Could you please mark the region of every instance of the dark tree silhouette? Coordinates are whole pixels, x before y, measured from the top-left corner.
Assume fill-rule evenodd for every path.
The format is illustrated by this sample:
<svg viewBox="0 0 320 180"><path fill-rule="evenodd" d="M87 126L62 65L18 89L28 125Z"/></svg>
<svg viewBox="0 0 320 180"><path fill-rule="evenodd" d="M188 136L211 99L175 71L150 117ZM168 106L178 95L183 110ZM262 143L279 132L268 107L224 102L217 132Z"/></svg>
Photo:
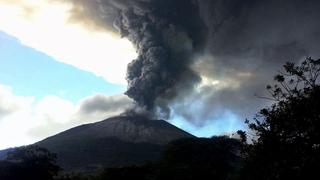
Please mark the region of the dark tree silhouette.
<svg viewBox="0 0 320 180"><path fill-rule="evenodd" d="M320 89L319 85L320 65L320 59L316 60L308 58L299 65L291 63L284 64L284 71L275 76L276 84L272 86L268 85L267 90L271 96L266 98L276 101L270 108L263 108L253 121L247 121L249 128L257 135L252 140L252 144L248 145L246 156L247 163L244 169L245 179L302 179L318 179L319 175L318 171L320 166ZM240 135L245 139L245 134L240 131Z"/></svg>
<svg viewBox="0 0 320 180"><path fill-rule="evenodd" d="M237 179L238 169L241 162L240 151L239 151L241 144L239 140L221 136L223 137L201 138L190 138L177 140L170 143L165 149L162 159L157 162L150 162L143 165L112 168L106 168L101 172L92 176L80 175L65 175L59 178L59 180L117 180L121 179L142 180L195 180L199 179L204 180L208 179L227 180Z"/></svg>
<svg viewBox="0 0 320 180"><path fill-rule="evenodd" d="M20 147L8 153L6 159L0 162L0 179L11 180L24 180L28 179L37 180L52 180L55 175L56 175L60 169L55 163L56 155L43 148L36 146L26 146L24 147Z"/></svg>
<svg viewBox="0 0 320 180"><path fill-rule="evenodd" d="M239 153L240 145L241 145L240 141L236 139L232 139L224 136L219 136L221 137L204 138L183 139L175 141L168 145L164 153L163 162L164 167L162 170L161 174L158 175L159 179L177 179L181 180L206 179L215 179L220 180L233 179L235 171L236 171L241 159Z"/></svg>

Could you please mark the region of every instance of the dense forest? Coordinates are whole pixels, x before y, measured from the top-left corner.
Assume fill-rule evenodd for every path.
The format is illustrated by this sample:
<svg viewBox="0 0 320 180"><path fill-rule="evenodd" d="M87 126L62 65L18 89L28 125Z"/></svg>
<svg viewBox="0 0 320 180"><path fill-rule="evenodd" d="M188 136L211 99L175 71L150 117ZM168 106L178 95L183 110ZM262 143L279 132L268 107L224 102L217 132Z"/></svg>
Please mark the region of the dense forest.
<svg viewBox="0 0 320 180"><path fill-rule="evenodd" d="M8 153L7 157L0 162L0 180L24 180L28 179L37 180L114 180L125 179L154 180L166 179L175 180L209 179L234 180L252 180L315 179L319 176L317 171L320 166L320 90L318 78L320 74L320 60L308 58L299 64L286 63L280 73L274 77L274 85L266 85L266 91L270 94L265 99L274 102L271 106L260 110L254 119L245 121L249 127L247 131L238 130L236 139L223 136L208 138L192 138L176 140L167 145L160 160L156 162L150 162L142 165L112 168L106 168L93 173L58 173L62 170L56 164L56 155L45 149L35 146L29 146L18 148Z"/></svg>

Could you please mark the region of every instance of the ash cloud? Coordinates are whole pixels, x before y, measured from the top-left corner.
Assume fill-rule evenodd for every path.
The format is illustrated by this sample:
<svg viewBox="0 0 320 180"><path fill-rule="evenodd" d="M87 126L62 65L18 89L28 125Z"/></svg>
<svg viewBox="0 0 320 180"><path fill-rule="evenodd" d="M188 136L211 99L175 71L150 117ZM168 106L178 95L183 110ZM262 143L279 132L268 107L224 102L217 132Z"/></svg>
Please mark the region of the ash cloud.
<svg viewBox="0 0 320 180"><path fill-rule="evenodd" d="M156 104L160 109L160 113L167 114L169 109L163 101L169 100L176 96L178 86L188 89L200 78L190 68L194 52L201 46L204 30L204 25L198 14L196 5L190 1L183 0L170 1L172 0L164 0L162 1L131 1L121 4L122 9L114 24L122 36L127 37L136 47L138 54L138 58L134 60L128 65L127 74L128 87L126 94L137 102L139 106L144 108L148 111L153 111ZM131 2L137 2L136 4Z"/></svg>
<svg viewBox="0 0 320 180"><path fill-rule="evenodd" d="M299 62L308 56L320 57L320 23L317 21L320 16L320 2L313 0L304 1L300 0L272 0L218 1L198 0L202 18L210 30L209 31L206 52L197 62L195 66L196 70L202 76L214 80L220 81L220 83L215 85L205 84L192 95L203 101L201 110L198 112L207 116L193 117L199 121L206 119L215 118L221 114L221 109L231 111L237 115L242 122L246 118L251 117L262 107L271 103L254 95L265 96L265 84L272 83L273 77L281 68L283 64L287 61ZM187 113L182 107L180 113Z"/></svg>
<svg viewBox="0 0 320 180"><path fill-rule="evenodd" d="M103 113L110 114L113 112L123 112L127 109L131 108L132 104L132 102L130 99L123 95L117 95L106 97L107 96L101 94L97 94L97 95L87 98L82 101L80 106L79 109L80 114L86 114Z"/></svg>
<svg viewBox="0 0 320 180"><path fill-rule="evenodd" d="M266 101L255 97L255 94L263 95L265 85L272 81L272 77L280 69L282 64L287 61L293 61L297 62L308 56L320 57L320 25L319 21L320 13L320 2L315 0L191 0L96 0L88 1L83 0L74 2L73 20L81 21L83 17L94 26L117 32L122 36L129 39L135 46L139 56L129 64L127 73L128 87L126 94L134 100L139 107L154 113L168 115L172 109L177 114L192 122L201 122L218 118L224 111L230 111L238 116L241 121L246 117L252 115L261 107L266 105Z"/></svg>
<svg viewBox="0 0 320 180"><path fill-rule="evenodd" d="M121 36L127 38L135 45L138 55L138 57L129 64L127 70L127 74L128 88L125 94L135 101L139 109L143 109L152 114L161 114L165 116L169 115L170 109L167 102L174 98L181 89L191 89L194 83L200 81L199 77L190 67L193 61L193 57L195 53L202 49L206 32L206 28L203 22L200 18L196 1L186 0L163 0L159 1L151 0L123 0L119 1L111 0L104 1L73 1L76 5L74 11L73 20L86 15L93 17L92 21L96 21L97 25L105 22L104 26L110 27L112 21L112 26L119 32Z"/></svg>

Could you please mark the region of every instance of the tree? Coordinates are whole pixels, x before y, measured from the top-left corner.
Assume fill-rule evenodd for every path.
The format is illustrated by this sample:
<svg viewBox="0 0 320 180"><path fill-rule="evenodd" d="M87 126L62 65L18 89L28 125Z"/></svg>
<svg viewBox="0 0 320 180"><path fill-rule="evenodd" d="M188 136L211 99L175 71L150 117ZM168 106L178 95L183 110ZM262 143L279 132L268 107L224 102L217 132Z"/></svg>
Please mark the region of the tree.
<svg viewBox="0 0 320 180"><path fill-rule="evenodd" d="M319 177L316 168L320 167L320 89L319 85L320 65L320 59L316 60L308 58L299 65L291 63L284 64L284 71L275 76L276 85L267 85L267 91L271 94L268 98L275 102L271 107L262 109L253 121L246 121L250 129L255 133L257 138L252 139L252 144L248 145L246 153L247 163L245 169L245 179L311 179L308 177ZM241 135L244 135L242 131Z"/></svg>
<svg viewBox="0 0 320 180"><path fill-rule="evenodd" d="M232 179L234 178L234 174L241 160L240 156L239 151L241 144L239 140L230 138L223 136L218 137L206 138L196 138L182 139L171 142L166 148L163 159L163 166L162 170L158 176L158 179L179 179L183 180L204 179L215 179L220 180Z"/></svg>
<svg viewBox="0 0 320 180"><path fill-rule="evenodd" d="M13 180L22 180L26 179L39 180L52 180L55 175L56 175L60 169L56 164L56 155L43 148L36 146L27 146L23 147L20 147L8 153L4 161L0 162L1 169L0 174L0 179Z"/></svg>

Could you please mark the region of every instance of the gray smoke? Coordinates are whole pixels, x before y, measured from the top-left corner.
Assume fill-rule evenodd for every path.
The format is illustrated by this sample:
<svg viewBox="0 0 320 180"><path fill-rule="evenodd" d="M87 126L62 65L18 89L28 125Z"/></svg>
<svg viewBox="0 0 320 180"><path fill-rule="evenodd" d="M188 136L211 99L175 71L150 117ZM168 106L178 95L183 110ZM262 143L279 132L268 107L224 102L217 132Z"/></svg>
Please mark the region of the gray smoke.
<svg viewBox="0 0 320 180"><path fill-rule="evenodd" d="M199 77L190 68L192 57L203 41L204 32L205 28L199 16L197 5L187 0L179 0L175 1L169 0L163 0L161 1L133 1L137 4L123 3L121 7L127 7L121 9L119 16L115 20L114 24L122 36L127 37L136 47L138 54L138 58L134 60L128 65L127 73L128 89L125 93L137 102L139 106L144 108L148 111L154 111L155 105L160 110L160 114L165 115L169 114L169 109L164 101L172 99L176 96L178 88L190 89L194 82L199 81Z"/></svg>
<svg viewBox="0 0 320 180"><path fill-rule="evenodd" d="M112 21L113 27L119 32L121 36L127 38L134 44L139 56L129 64L127 70L127 74L128 88L125 94L134 100L137 104L139 109L143 109L152 114L168 116L170 109L167 105L168 101L175 98L180 89L191 89L195 82L201 81L199 77L190 67L195 53L203 47L206 33L206 28L199 15L197 2L190 0L110 0L104 1L75 1L78 5L75 11L86 7L86 13L94 16L98 23L104 22L110 25Z"/></svg>
<svg viewBox="0 0 320 180"><path fill-rule="evenodd" d="M242 121L246 118L251 118L260 108L274 102L267 101L256 96L267 96L265 88L268 83L272 83L273 77L281 68L283 64L287 61L299 62L308 56L320 57L320 24L318 19L320 16L320 2L315 0L246 0L242 1L224 0L198 0L202 19L204 20L209 30L208 39L205 52L197 61L195 65L196 70L201 76L220 81L220 83L215 85L206 84L195 91L187 97L182 98L175 102L176 113L180 114L186 119L190 119L201 124L204 120L219 120L224 111L231 111ZM187 107L189 102L198 103L200 107L194 111Z"/></svg>
<svg viewBox="0 0 320 180"><path fill-rule="evenodd" d="M263 95L265 85L271 81L273 76L285 61L299 61L308 56L320 57L320 25L319 21L320 13L320 2L316 0L89 0L74 0L73 20L84 21L88 24L120 33L123 37L128 38L135 46L139 56L129 64L127 73L128 87L126 94L134 100L140 108L153 113L168 115L172 108L175 113L193 122L201 122L218 118L225 111L230 111L242 120L256 112L258 108L266 105L266 101L255 97L255 94Z"/></svg>

